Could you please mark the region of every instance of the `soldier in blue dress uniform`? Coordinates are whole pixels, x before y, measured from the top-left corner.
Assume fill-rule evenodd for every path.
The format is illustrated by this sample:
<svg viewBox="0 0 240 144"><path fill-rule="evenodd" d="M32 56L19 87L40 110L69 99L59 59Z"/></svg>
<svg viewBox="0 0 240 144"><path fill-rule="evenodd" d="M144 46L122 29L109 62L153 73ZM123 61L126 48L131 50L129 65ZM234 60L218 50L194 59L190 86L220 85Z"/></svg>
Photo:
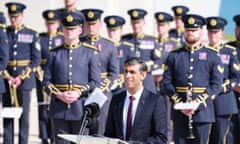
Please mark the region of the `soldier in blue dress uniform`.
<svg viewBox="0 0 240 144"><path fill-rule="evenodd" d="M202 16L194 14L184 15L183 19L185 30L184 34L186 41L186 46L180 48L173 51L169 53L166 63L166 70L164 74L163 84L164 92L167 96L169 96L173 103L175 105L181 102L190 102L196 104L197 108L184 109L178 110L174 109L172 112L172 117L174 124L174 140L175 144L206 144L208 141L210 133L212 123L215 122L214 107L212 98L218 95L221 89L221 86L223 82L223 75L224 69L221 61L215 50L207 47L201 44L202 28L206 23L206 20Z"/></svg>
<svg viewBox="0 0 240 144"><path fill-rule="evenodd" d="M126 42L125 42L121 40L122 32L123 27L125 23L125 19L123 17L116 15L109 15L111 16L106 16L104 19L107 29L107 31L109 38L113 40L116 48L117 48L118 52L119 64L119 72L118 79L114 81L112 90L113 94L114 95L121 92L122 91L126 90L123 78L124 68L124 61L129 58L135 56L134 48L133 44Z"/></svg>
<svg viewBox="0 0 240 144"><path fill-rule="evenodd" d="M164 93L161 88L162 81L163 77L164 68L167 57L170 52L178 47L178 41L174 38L172 37L171 39L169 36L170 24L173 20L173 18L169 13L163 12L156 12L154 15L155 18L157 23L157 27L158 37L157 36L159 46L155 49L155 53L161 56L160 61L156 63L159 65L154 66L152 74L153 74L156 86L157 92L161 94L163 94ZM166 143L170 143L172 140L172 131L171 112L171 104L170 100L166 97L165 96L165 101L167 108L168 128L168 142Z"/></svg>
<svg viewBox="0 0 240 144"><path fill-rule="evenodd" d="M21 116L19 120L19 144L28 144L29 128L29 117L30 103L31 93L32 89L36 87L36 83L34 75L34 72L37 66L40 64L41 56L38 33L34 30L27 27L23 24L23 12L26 7L25 5L21 3L10 2L5 5L8 9L8 13L11 25L7 27L7 32L9 44L9 59L7 68L5 74L5 83L8 88L7 92L3 95L3 107L22 107L23 111ZM9 144L14 144L14 118L3 118L4 130L4 134L3 138L4 143Z"/></svg>
<svg viewBox="0 0 240 144"><path fill-rule="evenodd" d="M177 39L179 43L179 46L181 46L185 44L185 41L183 33L184 31L184 24L182 20L182 16L186 15L189 11L189 8L186 6L180 5L176 5L171 8L174 14L174 18L176 27L172 29L169 31L170 35L170 37L173 37Z"/></svg>
<svg viewBox="0 0 240 144"><path fill-rule="evenodd" d="M224 67L224 79L221 90L220 94L214 99L214 103L216 122L212 125L212 129L210 139L210 143L213 144L232 143L236 143L236 133L234 134L232 130L236 128L236 124L231 123L233 116L238 113L237 102L236 98L234 94L234 89L238 83L240 78L240 70L239 65L236 48L232 46L223 43L222 41L224 34L224 28L227 22L224 18L220 17L207 17L207 26L208 34L209 46L217 50L218 54L220 57Z"/></svg>
<svg viewBox="0 0 240 144"><path fill-rule="evenodd" d="M240 14L238 14L233 16L233 19L235 23L235 40L233 41L228 42L227 44L228 44L235 47L237 51L238 59L239 61L240 59ZM232 118L234 123L237 123L237 126L234 127L238 127L233 130L238 134L237 136L238 142L236 143L239 143L240 139L240 131L239 133L240 127L240 115L239 113L237 117L233 116L233 118ZM238 102L238 114L240 111L240 85L239 82L235 88L235 95Z"/></svg>
<svg viewBox="0 0 240 144"><path fill-rule="evenodd" d="M4 73L8 63L9 55L9 50L7 37L6 30L6 19L4 15L4 13L0 12L0 102L2 102L2 94L5 92L6 88L5 90L4 77Z"/></svg>
<svg viewBox="0 0 240 144"><path fill-rule="evenodd" d="M81 122L82 118L84 114L83 107L89 91L98 86L100 82L100 64L97 53L96 47L90 45L82 42L78 39L82 31L83 18L78 13L74 12L68 12L64 18L61 22L63 26L64 40L64 44L54 48L49 51L48 55L47 60L44 71L45 72L43 82L44 89L51 98L49 115L53 122L53 128L55 143L59 144L63 144L71 143L56 136L59 134L78 134L80 130Z"/></svg>
<svg viewBox="0 0 240 144"><path fill-rule="evenodd" d="M41 57L42 57L41 61L41 65L37 68L36 72L37 82L37 93L39 105L38 109L39 127L39 135L42 140L42 144L47 144L48 142L48 138L49 138L53 139L52 135L51 122L48 116L49 102L49 96L46 95L42 90L42 83L44 71L43 70L45 66L48 52L53 48L55 47L63 44L64 40L63 34L60 32L58 32L58 28L60 24L60 18L58 13L54 10L47 10L43 11L42 15L45 21L45 24L47 31L39 34L40 43L41 47Z"/></svg>
<svg viewBox="0 0 240 144"><path fill-rule="evenodd" d="M133 31L133 33L126 34L122 36L122 41L126 41L134 45L135 56L140 58L144 61L145 61L148 67L148 72L146 77L144 81L143 82L144 87L149 90L156 93L156 87L152 76L151 73L153 66L161 56L155 53L154 52L154 51L157 46L157 41L155 36L151 35L145 34L143 30L145 23L145 19L143 18L147 15L147 11L143 9L131 9L127 11L131 19L131 24Z"/></svg>
<svg viewBox="0 0 240 144"><path fill-rule="evenodd" d="M85 31L86 29L87 36L81 38L81 41L85 42L98 48L98 53L101 65L101 73L102 83L106 85L106 89L104 90L104 94L107 95L108 99L107 101L101 109L97 124L91 129L89 134L98 134L103 135L105 130L106 121L108 112L109 105L112 98L111 87L114 82L117 78L119 73L119 62L117 54L117 49L114 45L113 41L107 38L100 36L100 32L102 24L101 16L103 12L103 10L99 9L83 9L82 12L84 15L86 20L85 27Z"/></svg>

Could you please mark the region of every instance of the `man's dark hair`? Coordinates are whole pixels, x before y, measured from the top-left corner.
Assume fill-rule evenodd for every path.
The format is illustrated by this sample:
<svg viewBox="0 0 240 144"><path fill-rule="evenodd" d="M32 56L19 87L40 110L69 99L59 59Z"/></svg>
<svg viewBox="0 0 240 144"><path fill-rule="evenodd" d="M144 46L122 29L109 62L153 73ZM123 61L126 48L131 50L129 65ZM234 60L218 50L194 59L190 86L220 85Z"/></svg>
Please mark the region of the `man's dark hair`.
<svg viewBox="0 0 240 144"><path fill-rule="evenodd" d="M140 72L147 72L147 66L145 62L139 58L137 57L132 57L128 58L126 61L125 59L124 66L129 65L140 65Z"/></svg>

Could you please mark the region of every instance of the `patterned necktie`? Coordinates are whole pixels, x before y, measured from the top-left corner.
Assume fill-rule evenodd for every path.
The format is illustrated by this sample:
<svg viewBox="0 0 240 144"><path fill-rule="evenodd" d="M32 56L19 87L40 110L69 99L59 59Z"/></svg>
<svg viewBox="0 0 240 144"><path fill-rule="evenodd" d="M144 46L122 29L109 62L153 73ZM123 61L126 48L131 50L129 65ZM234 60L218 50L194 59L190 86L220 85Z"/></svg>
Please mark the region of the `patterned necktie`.
<svg viewBox="0 0 240 144"><path fill-rule="evenodd" d="M130 102L128 107L127 120L126 135L126 140L130 140L129 139L131 133L132 125L132 113L133 101L136 99L132 96L129 97Z"/></svg>

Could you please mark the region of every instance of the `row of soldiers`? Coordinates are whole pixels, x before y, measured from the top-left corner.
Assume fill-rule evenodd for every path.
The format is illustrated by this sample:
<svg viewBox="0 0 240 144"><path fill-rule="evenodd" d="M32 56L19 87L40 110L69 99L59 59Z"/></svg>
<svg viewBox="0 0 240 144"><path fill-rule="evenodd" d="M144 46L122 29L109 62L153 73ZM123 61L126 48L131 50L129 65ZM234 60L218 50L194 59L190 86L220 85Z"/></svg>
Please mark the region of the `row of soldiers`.
<svg viewBox="0 0 240 144"><path fill-rule="evenodd" d="M131 21L133 33L122 35L122 28L125 23L125 18L115 15L104 17L110 39L100 36L102 9L88 9L67 11L67 9L47 10L42 13L46 22L47 32L39 33L23 25L23 12L26 7L23 3L6 3L11 24L9 27L1 26L1 54L3 61L1 73L6 82L1 85L3 96L3 107L13 106L22 106L23 112L20 121L19 143L28 144L30 91L37 86L38 102L44 102L51 97L50 107L44 103L39 105L39 116L40 134L44 144L50 136L54 142L59 144L66 142L56 135L61 134L78 134L83 114L83 105L90 91L96 87L100 87L108 97L108 100L101 109L97 122L90 126L88 134L104 134L109 104L113 95L124 90L123 77L123 62L130 57L139 57L147 63L148 73L144 83L144 87L154 92L158 92L171 97L175 104L187 100L185 92L191 92L193 100L196 96L202 105L195 114L183 113L173 110L174 116L170 119L171 102L166 98L169 108L169 122L172 118L174 122L174 139L176 143L189 143L183 130L187 130L187 115L193 116L194 132L197 138L192 143L203 143L209 140L209 125L203 129L203 124L215 122L212 128L212 135L211 143L237 143L237 116L238 110L236 97L233 93L237 86L239 80L238 49L222 42L222 34L215 36L217 32L222 31L227 23L225 19L220 17L210 17L206 19L198 15L186 14L190 10L184 6L176 6L172 8L175 15L174 19L170 14L163 12L156 12L155 16L157 23L158 38L144 33L143 28L145 23L144 18L148 13L143 9L132 9L128 11ZM209 45L205 46L201 44L195 45L191 38L185 39L184 30L193 31L200 30L205 23L209 32ZM13 119L4 118L4 143L13 144ZM186 53L198 53L192 59L188 54L179 55L179 47L186 49ZM194 62L194 58L203 61L210 58L209 67ZM170 30L170 24L175 18L178 28ZM240 26L240 16L236 15L233 20ZM236 27L236 36L240 38L238 27ZM239 47L238 41L229 44ZM197 51L204 46L208 51ZM208 101L214 101L215 113L213 109L213 103ZM52 126L49 121L49 115L52 121ZM167 138L171 141L171 135ZM185 60L178 57L185 57Z"/></svg>

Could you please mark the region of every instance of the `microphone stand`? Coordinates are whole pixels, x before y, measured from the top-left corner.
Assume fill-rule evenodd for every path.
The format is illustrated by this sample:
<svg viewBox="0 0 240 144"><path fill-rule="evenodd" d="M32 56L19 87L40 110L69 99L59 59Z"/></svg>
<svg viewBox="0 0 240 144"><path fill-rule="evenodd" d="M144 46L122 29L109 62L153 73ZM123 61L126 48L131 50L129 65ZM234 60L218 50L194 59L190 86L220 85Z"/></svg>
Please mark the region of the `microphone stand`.
<svg viewBox="0 0 240 144"><path fill-rule="evenodd" d="M88 122L87 118L88 112L89 111L85 111L81 126L79 132L79 133L77 137L77 144L80 144L81 140L83 136L83 134L87 126Z"/></svg>

